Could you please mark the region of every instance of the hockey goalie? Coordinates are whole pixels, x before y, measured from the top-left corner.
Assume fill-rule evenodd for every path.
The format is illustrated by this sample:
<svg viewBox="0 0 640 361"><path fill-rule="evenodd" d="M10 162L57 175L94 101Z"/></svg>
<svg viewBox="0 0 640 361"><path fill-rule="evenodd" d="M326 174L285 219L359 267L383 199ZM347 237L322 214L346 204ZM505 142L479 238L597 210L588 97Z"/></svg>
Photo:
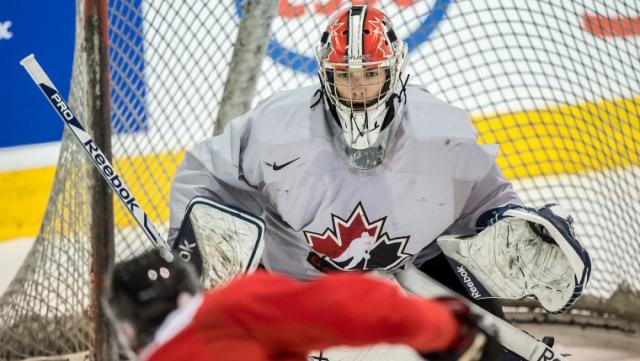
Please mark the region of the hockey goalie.
<svg viewBox="0 0 640 361"><path fill-rule="evenodd" d="M265 221L264 245L259 262L265 269L309 281L327 273L339 271L380 271L395 274L414 266L451 289L465 295L493 314L504 317L498 298L534 297L551 313L566 311L581 293L589 277L591 260L572 232L571 218L551 205L540 209L526 207L496 164L498 145L479 143L468 113L431 95L425 85L409 84L408 45L397 35L389 18L382 11L366 5L356 5L338 11L321 34L315 51L320 84L275 94L229 123L222 134L205 140L188 150L171 187L170 243L180 246L179 230L190 201L200 195L235 209L241 209Z"/></svg>
<svg viewBox="0 0 640 361"><path fill-rule="evenodd" d="M469 114L432 96L423 85L409 85L407 44L399 38L386 14L370 6L355 5L337 12L321 35L316 51L320 84L273 95L242 116L232 120L221 135L206 139L187 152L171 187L170 241L174 246L188 203L198 195L248 212L265 221L264 250L259 261L267 269L308 281L327 272L381 270L395 274L411 263L450 288L466 292L447 262L456 260L488 288L482 297L472 297L496 315L502 313L499 303L485 296L510 297L536 296L551 312L561 312L578 297L589 276L589 258L571 232L570 218L547 207L540 210L525 208L509 181L503 177L495 161L497 145L479 145ZM486 227L478 236L464 243L465 250L435 239L444 234L473 234ZM471 257L482 251L482 260ZM528 239L516 242L513 235Z"/></svg>

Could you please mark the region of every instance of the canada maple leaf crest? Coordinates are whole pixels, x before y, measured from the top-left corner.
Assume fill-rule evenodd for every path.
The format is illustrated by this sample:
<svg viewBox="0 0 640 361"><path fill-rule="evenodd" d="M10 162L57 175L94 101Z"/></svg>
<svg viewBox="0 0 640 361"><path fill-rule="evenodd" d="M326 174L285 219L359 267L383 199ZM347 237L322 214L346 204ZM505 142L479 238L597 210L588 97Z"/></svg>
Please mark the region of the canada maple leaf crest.
<svg viewBox="0 0 640 361"><path fill-rule="evenodd" d="M405 252L405 248L410 236L391 238L388 234L382 232L386 217L373 221L369 220L360 201L346 220L332 213L332 227L327 228L323 233L304 231L307 242L311 250L334 268L343 270L370 269L384 268L388 270L399 266L412 255Z"/></svg>

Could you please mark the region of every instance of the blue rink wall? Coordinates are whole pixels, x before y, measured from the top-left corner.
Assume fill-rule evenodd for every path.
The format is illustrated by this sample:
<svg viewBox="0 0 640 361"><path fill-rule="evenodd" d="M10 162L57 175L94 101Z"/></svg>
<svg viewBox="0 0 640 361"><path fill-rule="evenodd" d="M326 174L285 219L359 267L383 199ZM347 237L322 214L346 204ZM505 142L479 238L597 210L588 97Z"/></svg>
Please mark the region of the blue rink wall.
<svg viewBox="0 0 640 361"><path fill-rule="evenodd" d="M5 111L0 134L0 151L8 147L23 146L60 141L62 134L63 124L18 62L30 53L35 53L36 57L63 96L68 99L69 95L74 52L75 30L75 1L39 1L8 1L0 2L0 78L3 86L0 86L0 104ZM127 63L115 56L111 58L111 62L119 65L121 72L112 74L112 82L119 84L121 92L111 94L113 108L127 111L111 111L114 116L112 120L113 128L116 133L132 133L147 130L147 118L143 100L146 93L142 76L144 70L142 32L141 0L129 1L110 1L110 10L120 13L119 21L128 21L131 31L127 33L109 33L110 41L118 46L128 56ZM124 113L134 115L124 119L117 115Z"/></svg>
<svg viewBox="0 0 640 361"><path fill-rule="evenodd" d="M72 68L75 26L75 6L73 1L39 1L0 1L0 78L3 85L0 88L0 106L5 110L0 135L0 148L56 141L60 140L63 126L57 115L43 98L39 90L18 62L28 54L35 53L38 59L45 68L63 96L68 97Z"/></svg>

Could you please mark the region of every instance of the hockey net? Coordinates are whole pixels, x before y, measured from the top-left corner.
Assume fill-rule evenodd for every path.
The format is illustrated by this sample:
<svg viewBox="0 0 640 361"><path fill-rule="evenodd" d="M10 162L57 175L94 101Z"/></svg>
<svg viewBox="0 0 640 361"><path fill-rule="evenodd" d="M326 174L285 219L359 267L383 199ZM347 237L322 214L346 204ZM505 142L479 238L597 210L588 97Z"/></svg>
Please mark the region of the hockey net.
<svg viewBox="0 0 640 361"><path fill-rule="evenodd" d="M435 96L470 111L482 143L501 143L499 165L528 205L537 206L553 201L573 212L577 236L591 252L594 267L589 285L574 311L564 316L545 316L528 303L520 303L512 317L552 322L561 320L633 329L640 318L640 211L639 151L640 55L638 43L640 2L614 0L526 1L370 0L390 16L399 34L409 43L411 82L424 83ZM166 235L168 192L172 178L186 148L213 134L243 9L241 0L210 1L198 0L179 1L113 0L109 2L109 38L114 165L148 213ZM92 294L87 214L98 211L88 204L85 176L92 166L72 137L65 131L54 184L40 232L22 267L0 300L0 360L84 352L92 347L90 298ZM254 103L276 91L317 83L312 50L328 17L345 0L281 1L269 35L268 49L258 73ZM144 236L118 202L115 211L117 259L125 259L149 247ZM70 103L81 120L85 112L83 100L94 93L87 87L81 40L77 40ZM77 39L82 39L82 0L77 1Z"/></svg>

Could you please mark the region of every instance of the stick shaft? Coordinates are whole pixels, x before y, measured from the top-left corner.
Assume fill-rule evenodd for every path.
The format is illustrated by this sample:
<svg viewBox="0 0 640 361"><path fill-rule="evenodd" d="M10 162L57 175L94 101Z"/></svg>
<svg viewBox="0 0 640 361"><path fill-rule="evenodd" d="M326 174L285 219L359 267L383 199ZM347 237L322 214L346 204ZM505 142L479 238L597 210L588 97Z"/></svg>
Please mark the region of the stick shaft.
<svg viewBox="0 0 640 361"><path fill-rule="evenodd" d="M91 136L87 133L82 124L65 102L63 98L36 59L32 53L20 62L43 93L49 102L59 115L70 130L81 144L111 188L131 214L152 243L156 246L161 245L166 247L166 243L160 235L146 213L138 203L133 195L122 179L116 172L114 168L98 146L95 143Z"/></svg>
<svg viewBox="0 0 640 361"><path fill-rule="evenodd" d="M457 296L470 307L471 311L482 319L482 322L486 323L494 327L498 332L497 338L504 347L527 360L532 361L567 361L567 359L559 353L523 331L476 305L442 285L416 269L415 267L410 267L396 275L398 282L406 289L411 292L424 297Z"/></svg>

